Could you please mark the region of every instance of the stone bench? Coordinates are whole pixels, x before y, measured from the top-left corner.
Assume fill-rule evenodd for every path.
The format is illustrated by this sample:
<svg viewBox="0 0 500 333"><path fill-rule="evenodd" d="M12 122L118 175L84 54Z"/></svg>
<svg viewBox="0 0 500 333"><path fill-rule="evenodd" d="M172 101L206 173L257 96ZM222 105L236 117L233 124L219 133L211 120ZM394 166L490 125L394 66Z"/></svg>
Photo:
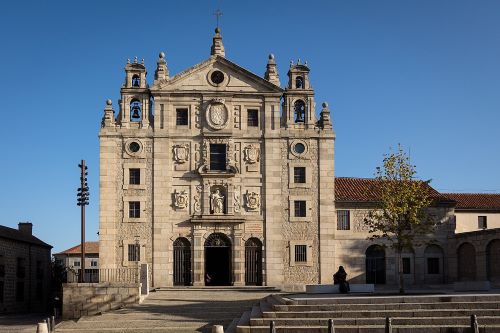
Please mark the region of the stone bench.
<svg viewBox="0 0 500 333"><path fill-rule="evenodd" d="M306 293L315 294L335 294L339 293L339 285L327 284L320 284L316 285L306 285ZM350 293L374 293L374 284L350 284Z"/></svg>

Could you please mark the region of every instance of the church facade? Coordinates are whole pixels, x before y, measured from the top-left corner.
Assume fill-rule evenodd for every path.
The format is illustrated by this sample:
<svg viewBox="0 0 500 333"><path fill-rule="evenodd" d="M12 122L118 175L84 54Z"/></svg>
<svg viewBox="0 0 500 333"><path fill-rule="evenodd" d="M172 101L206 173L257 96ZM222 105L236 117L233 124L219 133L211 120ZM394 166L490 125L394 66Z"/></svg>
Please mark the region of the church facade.
<svg viewBox="0 0 500 333"><path fill-rule="evenodd" d="M330 282L333 273L335 210L332 194L334 190L334 134L328 106L325 102L318 118L307 64L290 64L286 86L282 89L274 57L269 55L264 77L260 77L226 59L221 34L217 28L208 59L170 78L164 53L159 55L152 85L147 85L145 64L136 59L125 66L126 76L116 114L111 101L107 101L100 132L100 265L102 269L129 267L142 263L150 264L152 286L189 285L270 285L291 288L309 283Z"/></svg>

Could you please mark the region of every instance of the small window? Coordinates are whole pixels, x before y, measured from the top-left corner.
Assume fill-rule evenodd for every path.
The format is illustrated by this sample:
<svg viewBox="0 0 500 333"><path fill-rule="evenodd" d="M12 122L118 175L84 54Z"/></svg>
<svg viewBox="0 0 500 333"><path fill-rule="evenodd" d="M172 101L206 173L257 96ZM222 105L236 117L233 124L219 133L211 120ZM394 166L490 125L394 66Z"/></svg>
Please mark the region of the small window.
<svg viewBox="0 0 500 333"><path fill-rule="evenodd" d="M36 276L37 280L42 280L44 276L44 270L41 261L36 261Z"/></svg>
<svg viewBox="0 0 500 333"><path fill-rule="evenodd" d="M411 274L411 259L408 257L403 257L402 260L403 270L403 274Z"/></svg>
<svg viewBox="0 0 500 333"><path fill-rule="evenodd" d="M129 202L129 218L140 218L140 202L136 201L133 201Z"/></svg>
<svg viewBox="0 0 500 333"><path fill-rule="evenodd" d="M427 258L427 270L428 274L440 274L440 259L438 258L434 258L430 257L432 258Z"/></svg>
<svg viewBox="0 0 500 333"><path fill-rule="evenodd" d="M5 276L5 261L4 257L0 255L0 278Z"/></svg>
<svg viewBox="0 0 500 333"><path fill-rule="evenodd" d="M350 211L348 210L337 210L337 230L350 230Z"/></svg>
<svg viewBox="0 0 500 333"><path fill-rule="evenodd" d="M304 167L294 167L294 183L306 183L306 168Z"/></svg>
<svg viewBox="0 0 500 333"><path fill-rule="evenodd" d="M210 170L217 170L222 171L226 170L226 145L224 144L210 144Z"/></svg>
<svg viewBox="0 0 500 333"><path fill-rule="evenodd" d="M307 262L307 245L295 245L295 262L298 263L302 263Z"/></svg>
<svg viewBox="0 0 500 333"><path fill-rule="evenodd" d="M297 76L296 79L296 89L303 89L304 87L303 78L301 76Z"/></svg>
<svg viewBox="0 0 500 333"><path fill-rule="evenodd" d="M129 184L134 185L139 185L140 183L140 169L138 168L133 168L129 169Z"/></svg>
<svg viewBox="0 0 500 333"><path fill-rule="evenodd" d="M140 244L129 244L128 247L128 261L140 261Z"/></svg>
<svg viewBox="0 0 500 333"><path fill-rule="evenodd" d="M188 124L188 110L187 108L183 108L181 109L177 109L176 112L176 125L181 126L189 125Z"/></svg>
<svg viewBox="0 0 500 333"><path fill-rule="evenodd" d="M132 80L132 86L135 87L140 87L140 79L139 75L135 74L137 75L133 75Z"/></svg>
<svg viewBox="0 0 500 333"><path fill-rule="evenodd" d="M21 302L24 301L24 281L17 281L16 286L16 300L17 302Z"/></svg>
<svg viewBox="0 0 500 333"><path fill-rule="evenodd" d="M76 267L80 267L80 261L74 261L73 265Z"/></svg>
<svg viewBox="0 0 500 333"><path fill-rule="evenodd" d="M487 229L487 216L478 216L478 228L481 229Z"/></svg>
<svg viewBox="0 0 500 333"><path fill-rule="evenodd" d="M3 303L4 301L4 281L0 281L0 303Z"/></svg>
<svg viewBox="0 0 500 333"><path fill-rule="evenodd" d="M17 278L21 278L19 279L25 278L26 272L25 261L27 261L23 258L17 258L17 267L16 274Z"/></svg>
<svg viewBox="0 0 500 333"><path fill-rule="evenodd" d="M97 267L97 261L93 260L91 262L91 267Z"/></svg>
<svg viewBox="0 0 500 333"><path fill-rule="evenodd" d="M300 200L296 201L294 201L294 209L295 217L306 217L306 201Z"/></svg>
<svg viewBox="0 0 500 333"><path fill-rule="evenodd" d="M258 111L258 110L253 109L249 109L247 115L247 126L250 127L257 127L259 126Z"/></svg>

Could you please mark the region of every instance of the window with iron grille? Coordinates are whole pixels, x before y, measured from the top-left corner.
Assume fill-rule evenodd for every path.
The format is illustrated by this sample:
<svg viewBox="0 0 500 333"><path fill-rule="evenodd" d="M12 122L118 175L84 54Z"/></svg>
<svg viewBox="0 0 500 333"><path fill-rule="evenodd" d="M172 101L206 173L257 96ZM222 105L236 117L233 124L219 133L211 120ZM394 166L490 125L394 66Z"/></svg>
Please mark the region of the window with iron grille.
<svg viewBox="0 0 500 333"><path fill-rule="evenodd" d="M306 217L306 201L300 200L296 200L298 201L294 201L294 216L297 217Z"/></svg>
<svg viewBox="0 0 500 333"><path fill-rule="evenodd" d="M134 185L139 185L140 183L140 169L138 168L133 168L129 169L129 184Z"/></svg>
<svg viewBox="0 0 500 333"><path fill-rule="evenodd" d="M188 125L188 109L186 108L180 108L176 110L176 125Z"/></svg>
<svg viewBox="0 0 500 333"><path fill-rule="evenodd" d="M301 262L307 262L307 245L295 245L295 261L296 263Z"/></svg>
<svg viewBox="0 0 500 333"><path fill-rule="evenodd" d="M403 274L411 274L411 259L407 257L403 257L405 258L402 258L403 272Z"/></svg>
<svg viewBox="0 0 500 333"><path fill-rule="evenodd" d="M337 230L350 230L350 211L348 210L337 210Z"/></svg>
<svg viewBox="0 0 500 333"><path fill-rule="evenodd" d="M487 216L478 216L478 228L481 229L487 229Z"/></svg>
<svg viewBox="0 0 500 333"><path fill-rule="evenodd" d="M438 258L434 258L430 257L432 258L427 258L427 270L428 274L440 274L440 259Z"/></svg>
<svg viewBox="0 0 500 333"><path fill-rule="evenodd" d="M128 261L140 261L140 245L138 244L129 244L128 247Z"/></svg>
<svg viewBox="0 0 500 333"><path fill-rule="evenodd" d="M129 203L129 217L132 218L140 218L140 202L136 201L132 201L130 202Z"/></svg>
<svg viewBox="0 0 500 333"><path fill-rule="evenodd" d="M74 264L72 264L76 267L80 267L80 261L74 261Z"/></svg>
<svg viewBox="0 0 500 333"><path fill-rule="evenodd" d="M294 183L306 183L306 168L304 167L294 167Z"/></svg>
<svg viewBox="0 0 500 333"><path fill-rule="evenodd" d="M258 115L258 110L253 109L249 109L247 112L247 126L250 127L257 127L259 126Z"/></svg>
<svg viewBox="0 0 500 333"><path fill-rule="evenodd" d="M210 144L210 170L217 170L222 171L226 170L226 145L224 144Z"/></svg>

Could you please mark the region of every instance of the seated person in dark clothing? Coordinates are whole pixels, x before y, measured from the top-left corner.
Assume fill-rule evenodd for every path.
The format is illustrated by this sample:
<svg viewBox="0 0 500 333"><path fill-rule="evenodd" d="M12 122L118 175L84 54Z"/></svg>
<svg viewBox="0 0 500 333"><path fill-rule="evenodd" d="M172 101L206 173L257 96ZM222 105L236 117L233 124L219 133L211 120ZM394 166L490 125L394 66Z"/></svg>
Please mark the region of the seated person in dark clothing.
<svg viewBox="0 0 500 333"><path fill-rule="evenodd" d="M347 278L347 274L343 266L340 266L337 272L333 275L334 283L339 285L339 291L342 293L348 293L350 290L349 284L346 279Z"/></svg>

